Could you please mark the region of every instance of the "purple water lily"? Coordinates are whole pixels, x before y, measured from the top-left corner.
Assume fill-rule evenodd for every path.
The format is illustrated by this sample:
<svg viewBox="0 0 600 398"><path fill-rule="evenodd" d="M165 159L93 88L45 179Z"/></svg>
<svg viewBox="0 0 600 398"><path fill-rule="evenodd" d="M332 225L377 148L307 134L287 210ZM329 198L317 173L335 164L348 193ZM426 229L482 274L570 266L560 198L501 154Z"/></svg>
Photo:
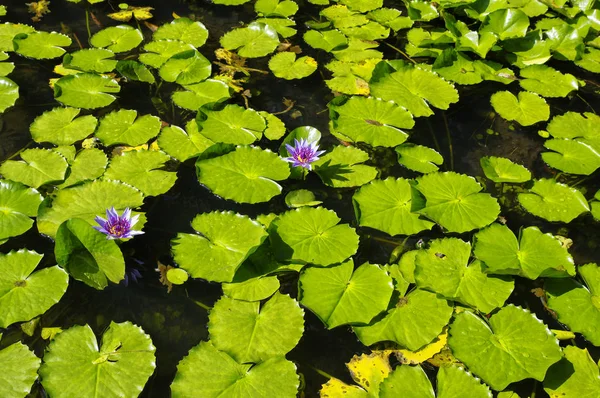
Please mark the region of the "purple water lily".
<svg viewBox="0 0 600 398"><path fill-rule="evenodd" d="M310 143L304 138L299 141L295 138L293 146L286 144L286 148L290 156L282 159L291 163L295 167L302 167L311 170L312 168L311 163L319 160L319 156L326 151L319 151L319 147L316 141Z"/></svg>
<svg viewBox="0 0 600 398"><path fill-rule="evenodd" d="M94 220L101 226L94 226L93 228L107 235L107 239L124 239L134 237L132 236L143 234L144 232L131 229L138 221L139 215L131 217L131 210L126 207L121 216L117 212L113 206L112 208L106 210L106 215L107 219L97 216Z"/></svg>

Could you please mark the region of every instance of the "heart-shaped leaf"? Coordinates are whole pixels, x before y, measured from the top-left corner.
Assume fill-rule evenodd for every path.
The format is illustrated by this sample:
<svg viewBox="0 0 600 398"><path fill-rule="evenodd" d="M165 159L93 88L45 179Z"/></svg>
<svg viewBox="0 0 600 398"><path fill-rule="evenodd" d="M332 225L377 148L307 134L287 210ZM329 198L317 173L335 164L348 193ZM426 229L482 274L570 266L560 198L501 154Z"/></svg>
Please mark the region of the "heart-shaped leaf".
<svg viewBox="0 0 600 398"><path fill-rule="evenodd" d="M409 143L405 143L395 148L395 150L398 155L398 162L402 165L411 170L422 173L431 173L439 170L438 166L443 163L443 157L436 151L428 147Z"/></svg>
<svg viewBox="0 0 600 398"><path fill-rule="evenodd" d="M128 25L119 25L106 28L94 34L90 39L90 44L94 47L101 48L105 48L115 53L125 52L136 48L143 40L143 36L140 30L134 28Z"/></svg>
<svg viewBox="0 0 600 398"><path fill-rule="evenodd" d="M159 74L162 79L168 82L175 82L182 85L193 84L204 80L210 76L211 72L211 62L195 49L176 54L166 61L159 69Z"/></svg>
<svg viewBox="0 0 600 398"><path fill-rule="evenodd" d="M139 55L139 60L144 64L156 68L160 68L168 59L177 54L194 49L196 48L192 45L179 40L157 40L149 43L144 46L144 50L148 52ZM167 26L166 24L161 27Z"/></svg>
<svg viewBox="0 0 600 398"><path fill-rule="evenodd" d="M281 52L274 55L270 60L268 66L275 76L281 78L288 80L301 79L310 75L316 71L318 65L314 58L306 56L296 59L296 54L293 52Z"/></svg>
<svg viewBox="0 0 600 398"><path fill-rule="evenodd" d="M20 55L31 58L38 59L50 59L62 56L67 51L61 48L70 46L72 41L68 36L54 32L36 32L16 35L13 40L15 51Z"/></svg>
<svg viewBox="0 0 600 398"><path fill-rule="evenodd" d="M45 184L64 180L68 165L66 159L57 152L49 150L35 148L26 150L20 153L21 160L18 161L10 160L5 161L0 167L0 173L5 177L14 181L20 182L30 187L37 188Z"/></svg>
<svg viewBox="0 0 600 398"><path fill-rule="evenodd" d="M86 109L94 109L108 106L117 98L112 94L120 92L120 86L115 80L105 76L86 73L65 76L56 81L54 88L54 95L56 100L66 105Z"/></svg>
<svg viewBox="0 0 600 398"><path fill-rule="evenodd" d="M201 107L208 104L218 104L230 98L229 87L226 83L218 80L209 79L202 82L183 86L186 91L177 91L173 93L172 98L175 104L185 109L196 111Z"/></svg>
<svg viewBox="0 0 600 398"><path fill-rule="evenodd" d="M37 142L49 142L58 145L70 145L87 137L95 131L97 124L97 119L92 115L77 117L80 113L80 109L65 107L57 107L38 116L30 126L30 131L33 139Z"/></svg>
<svg viewBox="0 0 600 398"><path fill-rule="evenodd" d="M507 91L503 91L492 94L491 103L495 111L499 113L504 119L511 121L515 121L524 126L529 126L539 122L548 120L550 113L550 108L544 99L536 94L525 91L518 92L518 97Z"/></svg>
<svg viewBox="0 0 600 398"><path fill-rule="evenodd" d="M36 217L39 206L43 199L39 192L34 189L9 180L0 180L0 206L3 210L0 214L0 244L5 242L8 238L20 235L29 230L33 224L33 220L29 217Z"/></svg>
<svg viewBox="0 0 600 398"><path fill-rule="evenodd" d="M276 30L272 27L263 23L253 22L246 27L232 30L221 37L220 43L226 50L236 50L241 57L250 58L262 57L273 52L279 44L279 38Z"/></svg>
<svg viewBox="0 0 600 398"><path fill-rule="evenodd" d="M261 138L266 126L264 118L256 111L252 109L245 109L238 105L231 104L226 106L221 110L200 109L197 118L198 124L202 134L214 142L220 142L238 145L247 145L252 143Z"/></svg>
<svg viewBox="0 0 600 398"><path fill-rule="evenodd" d="M104 174L108 161L108 159L104 152L96 148L89 149L82 149L71 163L69 176L61 186L63 188L75 185L88 180L95 180Z"/></svg>
<svg viewBox="0 0 600 398"><path fill-rule="evenodd" d="M214 144L211 140L207 138L198 131L198 126L195 120L191 120L186 125L186 129L184 130L177 126L171 126L163 128L158 138L158 146L171 156L182 161L198 156Z"/></svg>
<svg viewBox="0 0 600 398"><path fill-rule="evenodd" d="M508 182L511 183L520 183L528 181L531 179L531 173L528 169L521 165L517 164L506 158L489 156L480 158L480 163L486 177L492 181L498 183Z"/></svg>
<svg viewBox="0 0 600 398"><path fill-rule="evenodd" d="M68 68L80 70L86 72L90 72L105 73L110 72L115 69L117 62L116 60L112 59L115 55L112 51L104 49L84 49L72 53L66 54L63 60L63 65Z"/></svg>
<svg viewBox="0 0 600 398"><path fill-rule="evenodd" d="M101 120L95 135L106 146L117 144L124 144L132 146L140 145L155 137L159 134L161 126L160 118L150 115L138 116L137 110L119 109L108 114Z"/></svg>
<svg viewBox="0 0 600 398"><path fill-rule="evenodd" d="M20 342L17 342L5 348L0 351L0 395L6 397L25 398L29 393L33 384L38 376L37 371L40 365L41 361L27 346Z"/></svg>
<svg viewBox="0 0 600 398"><path fill-rule="evenodd" d="M177 40L187 44L191 44L195 47L201 47L206 41L209 33L204 24L198 21L193 21L187 18L177 18L170 23L161 25L156 31L153 36L153 40Z"/></svg>
<svg viewBox="0 0 600 398"><path fill-rule="evenodd" d="M363 185L373 180L377 175L377 169L371 166L361 164L369 159L369 154L355 147L340 145L335 147L332 151L322 156L312 164L316 172L326 185L338 188L345 188Z"/></svg>
<svg viewBox="0 0 600 398"><path fill-rule="evenodd" d="M518 196L519 201L524 208L533 215L543 218L549 221L559 221L568 223L582 214L590 210L589 206L582 193L578 190L556 181L552 179L535 180L533 186L528 193L520 193Z"/></svg>

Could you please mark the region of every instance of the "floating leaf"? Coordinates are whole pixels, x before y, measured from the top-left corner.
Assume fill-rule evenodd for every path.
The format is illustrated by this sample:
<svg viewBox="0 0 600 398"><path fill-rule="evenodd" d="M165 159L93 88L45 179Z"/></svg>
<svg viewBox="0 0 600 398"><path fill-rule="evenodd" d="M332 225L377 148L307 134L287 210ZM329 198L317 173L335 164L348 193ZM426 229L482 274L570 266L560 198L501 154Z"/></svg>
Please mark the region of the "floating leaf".
<svg viewBox="0 0 600 398"><path fill-rule="evenodd" d="M167 24L161 25L158 30L154 33L153 38L155 40L177 40L192 45L197 48L205 44L208 37L208 31L202 23L198 21L193 21L187 18L178 18Z"/></svg>
<svg viewBox="0 0 600 398"><path fill-rule="evenodd" d="M405 17L401 16L402 12L399 10L392 8L378 8L368 13L368 17L373 20L395 31L412 27L414 22L409 17Z"/></svg>
<svg viewBox="0 0 600 398"><path fill-rule="evenodd" d="M393 351L396 355L400 363L413 365L425 362L441 352L447 345L448 335L448 327L445 327L441 334L432 342L418 350L412 351L405 349L399 349Z"/></svg>
<svg viewBox="0 0 600 398"><path fill-rule="evenodd" d="M286 129L285 124L278 117L274 115L264 111L260 111L259 114L266 120L267 126L263 133L264 133L264 136L270 140L277 140L281 138L285 135Z"/></svg>
<svg viewBox="0 0 600 398"><path fill-rule="evenodd" d="M7 23L0 24L0 51L14 51L13 38L18 35L23 34L29 34L36 31L35 29L29 25L13 23L5 22Z"/></svg>
<svg viewBox="0 0 600 398"><path fill-rule="evenodd" d="M395 150L398 155L398 162L409 169L421 173L431 173L439 170L438 166L443 163L443 157L436 151L428 147L408 143L395 147Z"/></svg>
<svg viewBox="0 0 600 398"><path fill-rule="evenodd" d="M110 72L115 69L117 62L116 60L112 59L115 55L112 51L99 48L94 49L84 49L67 54L63 59L63 65L68 68L80 70L86 72L90 72L105 73Z"/></svg>
<svg viewBox="0 0 600 398"><path fill-rule="evenodd" d="M495 390L502 390L511 383L530 378L542 381L548 368L554 363L561 359L561 350L556 339L546 325L529 312L513 305L508 305L489 318L489 324L470 311L465 311L456 315L450 329L449 345L457 359L464 363L471 371L480 377ZM527 339L523 339L522 335L527 335ZM500 373L498 369L505 370Z"/></svg>
<svg viewBox="0 0 600 398"><path fill-rule="evenodd" d="M328 382L322 386L320 393L320 397L327 398L334 398L342 396L346 396L350 398L360 398L372 396L379 396L379 387L381 383L392 371L389 361L390 351L375 351L370 354L354 355L350 361L346 365L352 378L361 387L354 385L349 385L338 379L334 378L330 378Z"/></svg>
<svg viewBox="0 0 600 398"><path fill-rule="evenodd" d="M58 266L49 267L33 272L44 255L22 249L18 251L12 251L7 254L0 254L0 266L2 270L0 277L0 327L5 328L16 322L27 321L39 315L44 313L60 300L68 287L68 275Z"/></svg>
<svg viewBox="0 0 600 398"><path fill-rule="evenodd" d="M119 60L116 66L117 71L124 77L129 80L144 82L152 84L156 83L155 82L155 77L145 65L136 61L130 60Z"/></svg>
<svg viewBox="0 0 600 398"><path fill-rule="evenodd" d="M512 38L524 37L529 26L529 18L524 12L518 9L506 8L504 9L500 9L490 13L482 25L481 30L482 33L489 32L498 36L500 40Z"/></svg>
<svg viewBox="0 0 600 398"><path fill-rule="evenodd" d="M255 4L254 8L257 13L268 17L270 16L289 17L295 14L298 10L298 5L295 1L287 0L282 1L276 0L258 0Z"/></svg>
<svg viewBox="0 0 600 398"><path fill-rule="evenodd" d="M571 92L579 88L578 80L572 74L563 74L556 70L546 65L532 65L520 70L520 74L523 79L519 81L520 86L525 90L536 93L545 97L565 97Z"/></svg>
<svg viewBox="0 0 600 398"><path fill-rule="evenodd" d="M348 40L344 34L337 30L328 30L324 31L308 30L303 36L304 41L313 48L317 49L321 49L329 52L335 49L340 48L348 43Z"/></svg>
<svg viewBox="0 0 600 398"><path fill-rule="evenodd" d="M50 142L56 145L70 145L87 137L95 131L97 123L97 119L92 115L77 117L80 113L80 109L64 107L57 107L38 116L31 125L30 130L32 137L36 142Z"/></svg>
<svg viewBox="0 0 600 398"><path fill-rule="evenodd" d="M263 362L271 358L282 357L296 346L304 331L303 311L296 300L276 292L273 297L261 306L260 302L251 302L235 300L224 296L215 304L210 313L208 327L211 342L219 349L227 353L239 363Z"/></svg>
<svg viewBox="0 0 600 398"><path fill-rule="evenodd" d="M564 138L569 139L584 138L588 141L583 142L593 142L600 137L597 127L600 122L600 116L590 112L583 113L567 112L562 115L555 116L550 122L547 127L547 131L555 138Z"/></svg>
<svg viewBox="0 0 600 398"><path fill-rule="evenodd" d="M518 198L520 203L528 212L534 215L545 219L549 221L558 221L568 223L580 215L590 210L589 206L582 193L578 190L561 183L559 183L552 179L535 180L533 186L528 193L519 193Z"/></svg>
<svg viewBox="0 0 600 398"><path fill-rule="evenodd" d="M509 274L520 275L532 279L536 279L541 276L550 277L567 277L576 273L572 257L558 239L551 235L542 233L537 227L528 227L522 230L518 242L517 238L507 226L496 223L474 234L476 242L474 252L475 256L486 264L487 272L493 274Z"/></svg>
<svg viewBox="0 0 600 398"><path fill-rule="evenodd" d="M600 50L590 47L586 47L585 52L581 55L581 59L575 61L576 65L588 71L595 73L600 73ZM1 41L1 35L0 38Z"/></svg>
<svg viewBox="0 0 600 398"><path fill-rule="evenodd" d="M8 238L20 235L29 230L33 224L33 220L29 217L35 217L39 206L43 199L37 190L25 186L9 180L0 180L0 207L2 210L0 213L0 244L4 243Z"/></svg>
<svg viewBox="0 0 600 398"><path fill-rule="evenodd" d="M67 47L71 45L72 41L68 36L54 32L31 32L25 34L21 33L14 37L13 41L15 50L18 54L27 57L37 59L50 59L62 56L66 51L63 47Z"/></svg>
<svg viewBox="0 0 600 398"><path fill-rule="evenodd" d="M316 200L316 197L314 193L308 190L300 189L288 193L285 198L286 205L290 208L297 208L307 206L317 206L323 202Z"/></svg>
<svg viewBox="0 0 600 398"><path fill-rule="evenodd" d="M265 56L273 52L279 44L279 40L276 30L271 26L255 22L244 28L235 29L222 36L219 43L227 50L237 50L240 56L248 58L253 58Z"/></svg>
<svg viewBox="0 0 600 398"><path fill-rule="evenodd" d="M281 37L286 38L293 36L297 33L297 30L291 27L295 26L295 22L288 18L257 18L254 23L264 24L269 27L275 30ZM264 38L261 42L261 44L264 44Z"/></svg>
<svg viewBox="0 0 600 398"><path fill-rule="evenodd" d="M138 21L148 20L154 16L150 12L155 9L152 7L140 7L128 6L120 4L121 11L108 14L107 15L109 18L124 22L128 22L133 18Z"/></svg>
<svg viewBox="0 0 600 398"><path fill-rule="evenodd" d="M326 185L338 188L347 187L353 187L363 185L373 180L377 175L377 169L373 167L361 164L369 159L369 155L366 152L354 147L340 145L335 147L332 151L320 157L321 158L313 163L315 171Z"/></svg>
<svg viewBox="0 0 600 398"><path fill-rule="evenodd" d="M54 87L54 95L56 100L66 105L86 109L94 109L107 106L114 102L115 98L114 93L120 92L120 86L115 80L108 77L94 74L83 73L79 74L65 76L56 81Z"/></svg>
<svg viewBox="0 0 600 398"><path fill-rule="evenodd" d="M158 138L158 146L171 156L182 161L198 156L214 144L213 142L201 134L198 130L198 126L195 120L192 120L187 123L185 131L177 126L171 126L163 128Z"/></svg>
<svg viewBox="0 0 600 398"><path fill-rule="evenodd" d="M400 178L388 178L384 180L376 180L362 187L354 194L353 199L356 215L359 225L374 228L385 232L391 235L413 235L430 228L435 224L422 218L417 214L411 212L413 189L408 180Z"/></svg>
<svg viewBox="0 0 600 398"><path fill-rule="evenodd" d="M0 77L0 114L4 112L7 109L13 106L19 97L19 88L17 84L10 79L5 77Z"/></svg>
<svg viewBox="0 0 600 398"><path fill-rule="evenodd" d="M28 149L20 153L21 160L18 161L10 160L5 161L0 167L0 172L5 178L13 180L34 188L50 183L64 180L68 165L64 157L54 151L36 148L34 149Z"/></svg>
<svg viewBox="0 0 600 398"><path fill-rule="evenodd" d="M218 80L209 79L202 82L184 86L183 88L187 91L177 91L173 93L172 98L174 103L182 108L195 111L207 104L220 103L230 98L229 87L226 83Z"/></svg>
<svg viewBox="0 0 600 398"><path fill-rule="evenodd" d="M191 349L188 355L178 364L177 373L171 387L172 398L182 398L197 395L209 398L215 398L224 394L232 394L239 397L250 396L258 391L266 396L276 397L295 397L300 383L294 364L282 357L272 358L258 364L240 364L226 353L217 350L210 341L201 343Z"/></svg>
<svg viewBox="0 0 600 398"><path fill-rule="evenodd" d="M139 60L144 64L156 68L160 68L168 59L177 54L195 49L194 45L177 40L159 40L148 43L144 46L144 50L148 52L139 55Z"/></svg>
<svg viewBox="0 0 600 398"><path fill-rule="evenodd" d="M492 181L498 183L502 183L506 182L511 183L522 183L531 180L531 173L528 169L521 165L517 164L506 158L490 156L480 158L480 163L486 177Z"/></svg>
<svg viewBox="0 0 600 398"><path fill-rule="evenodd" d="M28 395L32 387L38 376L37 371L40 365L41 361L27 346L20 342L18 342L0 350L0 395L6 397L24 398Z"/></svg>
<svg viewBox="0 0 600 398"><path fill-rule="evenodd" d="M106 28L94 34L90 39L90 43L93 47L100 48L105 48L115 53L125 52L136 48L143 40L143 36L140 30L134 28L128 25L119 25Z"/></svg>
<svg viewBox="0 0 600 398"><path fill-rule="evenodd" d="M89 396L101 396L106 398L131 397L139 395L156 367L155 356L155 348L149 336L139 327L129 322L117 323L112 322L104 333L100 347L90 326L74 326L58 334L50 343L44 356L42 365L39 371L44 389L54 397ZM102 382L110 379L113 382Z"/></svg>
<svg viewBox="0 0 600 398"><path fill-rule="evenodd" d="M82 149L71 163L69 176L61 186L62 188L72 186L88 180L95 180L104 174L108 161L108 159L104 152L96 148L89 149Z"/></svg>
<svg viewBox="0 0 600 398"><path fill-rule="evenodd" d="M354 270L354 263L351 259L341 264L325 268L317 267L305 268L300 275L299 284L301 291L300 302L318 316L329 329L346 324L369 324L375 316L386 310L392 294L393 286L391 277L378 266L366 263Z"/></svg>
<svg viewBox="0 0 600 398"><path fill-rule="evenodd" d="M155 137L159 134L161 126L160 120L157 116L148 115L138 116L137 110L119 109L108 114L101 120L95 135L105 146L120 144L124 144L132 146L140 145Z"/></svg>
<svg viewBox="0 0 600 398"><path fill-rule="evenodd" d="M348 224L338 224L341 220L333 211L320 207L315 208L303 207L285 213L278 218L270 236L277 257L282 260L289 260L310 263L316 265L325 266L341 262L355 254L358 248L358 236Z"/></svg>
<svg viewBox="0 0 600 398"><path fill-rule="evenodd" d="M296 59L296 54L292 52L281 52L274 55L269 62L269 68L276 77L282 78L287 80L300 79L308 76L315 72L318 65L314 58L306 56Z"/></svg>
<svg viewBox="0 0 600 398"><path fill-rule="evenodd" d="M179 53L173 56L162 65L159 70L159 74L162 79L168 82L175 82L179 84L185 85L197 83L209 77L211 73L211 62L195 49Z"/></svg>
<svg viewBox="0 0 600 398"><path fill-rule="evenodd" d="M583 349L573 346L568 346L563 349L565 357L560 361L549 369L544 382L544 390L549 394L551 398L562 397L582 397L591 398L600 395L600 378L598 366L592 358L587 349Z"/></svg>
<svg viewBox="0 0 600 398"><path fill-rule="evenodd" d="M211 281L228 282L232 281L236 271L245 259L257 249L267 236L266 232L261 225L245 216L230 212L213 212L197 215L192 222L192 226L199 234L186 234L180 233L172 242L173 252L175 261L194 278L201 278Z"/></svg>
<svg viewBox="0 0 600 398"><path fill-rule="evenodd" d="M518 97L507 91L503 91L492 94L491 103L495 111L499 113L504 119L511 121L515 121L524 126L529 126L541 121L548 120L550 113L550 108L544 99L536 94L524 91L518 92Z"/></svg>
<svg viewBox="0 0 600 398"><path fill-rule="evenodd" d="M266 276L264 277L258 277L239 282L225 283L222 285L223 293L230 298L238 300L251 301L258 301L266 299L272 296L281 287L277 276Z"/></svg>
<svg viewBox="0 0 600 398"><path fill-rule="evenodd" d="M252 109L245 109L239 105L231 104L226 106L221 110L200 109L198 113L197 119L202 135L215 142L219 142L240 145L250 144L261 138L266 126L264 118L256 111Z"/></svg>
<svg viewBox="0 0 600 398"><path fill-rule="evenodd" d="M417 179L416 189L425 197L425 204L418 211L451 232L465 232L488 225L496 219L500 211L497 200L490 195L481 192L482 186L472 177L452 172L427 174Z"/></svg>
<svg viewBox="0 0 600 398"><path fill-rule="evenodd" d="M235 151L210 159L201 159L196 163L198 178L201 184L205 185L218 196L241 203L257 203L264 202L281 193L282 188L276 181L284 180L290 176L289 165L275 154L267 150L251 147L238 147Z"/></svg>
<svg viewBox="0 0 600 398"><path fill-rule="evenodd" d="M576 140L566 139L551 139L544 142L544 147L554 152L542 152L542 159L550 166L570 174L574 174L589 175L595 172L600 166L600 142L589 144L584 140L574 139Z"/></svg>

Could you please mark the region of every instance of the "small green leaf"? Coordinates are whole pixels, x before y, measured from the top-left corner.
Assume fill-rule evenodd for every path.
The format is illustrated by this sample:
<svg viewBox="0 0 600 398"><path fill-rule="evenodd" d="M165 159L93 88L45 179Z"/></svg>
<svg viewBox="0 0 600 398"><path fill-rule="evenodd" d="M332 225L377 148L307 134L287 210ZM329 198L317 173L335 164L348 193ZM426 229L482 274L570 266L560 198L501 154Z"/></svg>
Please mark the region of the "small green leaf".
<svg viewBox="0 0 600 398"><path fill-rule="evenodd" d="M63 188L75 185L88 180L95 180L104 174L108 161L108 159L104 152L96 148L89 149L82 149L71 163L69 176L61 186Z"/></svg>
<svg viewBox="0 0 600 398"><path fill-rule="evenodd" d="M140 30L134 28L128 25L119 25L106 28L94 34L90 39L90 43L93 47L100 48L105 48L115 53L125 52L136 48L143 40L143 36Z"/></svg>
<svg viewBox="0 0 600 398"><path fill-rule="evenodd" d="M515 121L524 126L529 126L539 122L548 120L550 113L550 108L544 99L536 94L524 91L518 92L518 98L506 90L501 92L497 92L491 96L491 103L495 111L499 113L504 119L511 121Z"/></svg>
<svg viewBox="0 0 600 398"><path fill-rule="evenodd" d="M281 52L274 55L270 60L268 66L275 76L281 78L288 80L299 79L309 76L316 71L318 65L314 58L307 56L296 59L296 54L292 52Z"/></svg>
<svg viewBox="0 0 600 398"><path fill-rule="evenodd" d="M176 54L195 49L194 45L177 40L159 40L157 41L153 41L145 45L143 50L148 51L139 55L139 61L144 64L155 68L159 68L169 59Z"/></svg>
<svg viewBox="0 0 600 398"><path fill-rule="evenodd" d="M406 143L394 148L398 156L398 162L402 165L411 170L422 173L431 173L439 170L438 166L443 163L443 157L436 151L428 147L409 143Z"/></svg>
<svg viewBox="0 0 600 398"><path fill-rule="evenodd" d="M592 358L587 349L583 349L573 346L568 346L563 349L565 357L549 369L544 382L544 389L552 398L557 397L568 397L591 398L598 396L600 393L600 372L598 366Z"/></svg>
<svg viewBox="0 0 600 398"><path fill-rule="evenodd" d="M63 65L70 69L75 69L87 72L108 73L115 69L117 62L116 60L112 59L115 55L112 51L104 49L83 49L65 55L63 59Z"/></svg>
<svg viewBox="0 0 600 398"><path fill-rule="evenodd" d="M7 109L13 106L19 97L19 88L17 84L10 79L5 77L0 77L0 114L4 112Z"/></svg>
<svg viewBox="0 0 600 398"><path fill-rule="evenodd" d="M198 126L195 120L191 120L186 125L186 129L184 130L177 126L171 126L163 128L158 138L158 146L171 156L183 162L188 159L196 157L202 153L214 144L211 140L207 138L198 131Z"/></svg>
<svg viewBox="0 0 600 398"><path fill-rule="evenodd" d="M132 60L119 60L116 66L117 71L124 77L129 80L143 82L151 84L155 84L155 78L151 71L143 64L139 62Z"/></svg>
<svg viewBox="0 0 600 398"><path fill-rule="evenodd" d="M558 221L568 223L582 214L590 210L588 203L582 193L578 190L561 183L559 183L552 179L535 180L533 186L528 193L522 193L518 194L519 203L530 213L534 215L545 219L549 221Z"/></svg>
<svg viewBox="0 0 600 398"><path fill-rule="evenodd" d="M238 105L232 104L228 104L221 110L200 109L197 116L198 125L202 134L206 137L215 142L219 142L240 145L245 145L250 144L261 138L266 125L264 118L256 111L252 109L246 109Z"/></svg>
<svg viewBox="0 0 600 398"><path fill-rule="evenodd" d="M571 174L589 175L595 172L600 166L600 142L595 142L582 139L551 139L544 142L544 147L554 152L542 152L542 158L549 166Z"/></svg>
<svg viewBox="0 0 600 398"><path fill-rule="evenodd" d="M365 152L355 147L339 145L335 147L332 151L322 156L316 161L313 164L315 171L326 185L338 188L354 187L363 185L375 179L378 173L376 168L362 164L369 159L369 155Z"/></svg>
<svg viewBox="0 0 600 398"><path fill-rule="evenodd" d="M259 113L265 120L267 126L263 133L266 138L270 140L277 140L281 138L285 135L286 129L285 124L278 117L274 115L264 111L260 111Z"/></svg>
<svg viewBox="0 0 600 398"><path fill-rule="evenodd" d="M0 395L4 397L25 398L29 393L38 376L37 371L40 365L41 361L26 345L20 342L16 342L0 351Z"/></svg>
<svg viewBox="0 0 600 398"><path fill-rule="evenodd" d="M348 40L344 34L337 30L318 31L314 30L308 30L303 36L304 41L310 46L316 49L321 49L329 52L335 49L340 48L348 43Z"/></svg>
<svg viewBox="0 0 600 398"><path fill-rule="evenodd" d="M57 107L38 116L30 126L30 131L33 139L37 142L49 142L58 145L70 145L87 137L95 131L97 124L97 119L92 115L77 117L80 113L80 109L65 107Z"/></svg>
<svg viewBox="0 0 600 398"><path fill-rule="evenodd" d="M531 180L531 173L528 169L521 165L517 164L506 158L488 156L480 158L480 163L486 177L492 181L498 183L502 183L506 182L513 183L522 183Z"/></svg>
<svg viewBox="0 0 600 398"><path fill-rule="evenodd" d="M137 110L119 109L108 114L101 120L95 135L105 146L120 144L124 144L132 146L140 145L155 137L159 134L161 126L160 120L157 116L148 115L138 116Z"/></svg>
<svg viewBox="0 0 600 398"><path fill-rule="evenodd" d="M62 56L66 51L63 47L67 47L71 45L72 41L68 36L54 32L30 32L32 33L20 34L14 37L13 41L15 50L18 54L29 58L40 59L50 59Z"/></svg>
<svg viewBox="0 0 600 398"><path fill-rule="evenodd" d="M259 14L269 17L289 17L295 14L298 10L298 5L295 1L287 0L282 1L276 0L257 0L254 7L255 11Z"/></svg>
<svg viewBox="0 0 600 398"><path fill-rule="evenodd" d="M173 93L172 98L175 104L185 109L196 111L201 107L208 104L220 103L230 98L229 87L226 83L218 80L209 79L202 82L183 86L186 91L177 91Z"/></svg>
<svg viewBox="0 0 600 398"><path fill-rule="evenodd" d="M202 81L209 77L211 73L211 62L195 49L179 53L173 56L162 65L159 70L159 74L162 79L168 82L175 82L182 85L187 85L197 83Z"/></svg>
<svg viewBox="0 0 600 398"><path fill-rule="evenodd" d="M520 86L525 90L536 93L545 97L565 97L571 92L579 89L579 82L572 74L564 74L546 65L532 65L520 70L520 74L523 79L519 81Z"/></svg>
<svg viewBox="0 0 600 398"><path fill-rule="evenodd" d="M36 148L26 150L20 153L21 160L18 161L10 160L5 161L0 167L0 172L5 178L13 180L34 188L50 183L64 180L68 165L64 157L54 151Z"/></svg>
<svg viewBox="0 0 600 398"><path fill-rule="evenodd" d="M230 298L238 300L251 301L258 301L266 299L273 295L281 287L277 276L267 276L265 277L257 277L245 280L246 281L237 282L227 283L222 284L223 293Z"/></svg>
<svg viewBox="0 0 600 398"><path fill-rule="evenodd" d="M170 283L177 285L181 285L185 283L188 279L189 275L188 274L185 270L178 268L172 268L167 271L167 278Z"/></svg>
<svg viewBox="0 0 600 398"><path fill-rule="evenodd" d="M94 74L84 73L65 76L56 81L54 88L54 93L55 99L65 105L70 106L87 109L94 109L107 106L114 102L116 98L113 94L120 92L120 86L115 80L108 77Z"/></svg>
<svg viewBox="0 0 600 398"><path fill-rule="evenodd" d="M35 217L39 206L43 199L39 192L33 188L29 188L19 183L8 180L0 180L0 207L3 211L0 211L0 244L4 243L8 238L20 235L29 230L33 224L33 220L29 217Z"/></svg>
<svg viewBox="0 0 600 398"><path fill-rule="evenodd" d="M263 23L254 22L244 28L235 29L222 36L219 43L227 50L236 50L241 57L252 58L262 57L273 52L279 44L279 38L276 30L272 27Z"/></svg>
<svg viewBox="0 0 600 398"><path fill-rule="evenodd" d="M209 33L204 24L198 21L193 21L187 18L176 18L171 23L162 25L157 29L153 36L153 40L177 40L195 47L200 47L205 44Z"/></svg>
<svg viewBox="0 0 600 398"><path fill-rule="evenodd" d="M500 9L490 13L482 25L481 30L482 33L489 32L498 36L500 40L504 40L512 38L524 37L529 27L529 18L524 12L518 9L507 8L503 9Z"/></svg>
<svg viewBox="0 0 600 398"><path fill-rule="evenodd" d="M316 197L314 193L308 190L304 189L295 190L288 193L285 198L286 205L290 208L297 208L307 206L317 206L323 202L316 200Z"/></svg>

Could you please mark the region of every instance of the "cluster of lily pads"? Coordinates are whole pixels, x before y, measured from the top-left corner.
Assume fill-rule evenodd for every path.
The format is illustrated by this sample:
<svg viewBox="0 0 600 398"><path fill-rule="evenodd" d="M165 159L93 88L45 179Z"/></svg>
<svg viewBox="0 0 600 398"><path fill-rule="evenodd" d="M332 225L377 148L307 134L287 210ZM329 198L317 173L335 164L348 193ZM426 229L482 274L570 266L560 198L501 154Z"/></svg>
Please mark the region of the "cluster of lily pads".
<svg viewBox="0 0 600 398"><path fill-rule="evenodd" d="M284 199L289 211L250 216L231 211L205 212L190 220L194 233L180 233L170 242L174 267L167 274L170 283L183 284L189 277L221 284L223 295L209 311L208 340L196 345L180 363L170 389L173 397L295 397L301 381L295 364L286 357L303 336L305 309L315 314L327 329L350 329L366 349L347 363L356 386L331 376L320 391L321 397L491 397L494 390L503 398L517 396L510 384L530 378L541 382L548 395L569 397L600 396L599 368L585 348L558 343L567 336L600 346L600 268L595 264L575 264L566 238L549 234L543 226L524 226L515 232L504 223L505 203L485 191L487 182L511 186L522 209L541 220L567 224L580 217L600 219L600 196L553 178L534 177L528 169L506 158L487 156L480 159L485 179L454 172L438 150L410 142L411 129L420 121L458 102L464 86L488 83L507 86L490 97L491 106L504 120L533 127L545 138L542 161L564 175L593 175L600 166L600 118L594 112L555 112L546 99L574 96L586 81L545 64L567 65L583 73L600 73L600 11L594 1L496 0L405 1L400 8L383 7L383 0L308 0L319 9L319 19L307 22L300 40L294 18L300 6L292 0L257 0L253 5L258 18L221 36L216 56L222 67L219 71L201 50L210 36L202 22L180 17L149 32L128 23L99 29L89 39L89 48L76 49L70 36L9 22L0 25L0 111L8 111L19 100L19 87L9 76L18 57L55 61L55 76L50 82L56 106L38 116L28 128L35 144L0 164L0 245L33 228L54 241L55 266L38 267L44 255L25 248L0 255L0 328L12 328L41 315L59 301L73 279L99 290L125 279L125 258L120 243L142 233L147 220L142 205L169 191L177 181L177 168L195 164L198 181L210 194L235 203L256 204ZM155 348L150 337L137 324L112 322L99 341L89 325L43 329L49 342L41 359L20 341L0 350L0 396L25 397L37 378L49 396L137 397L155 370ZM302 126L289 131L279 116L249 107L239 74L252 75L251 59L268 57L270 73L282 80L306 79L321 67L325 84L336 95L329 104L329 131L340 143L328 147L316 127ZM170 99L189 120L180 127L160 117L114 106L123 84L147 84L158 92L163 83L177 86ZM372 236L420 238L418 246L404 249L387 264L355 263L360 246ZM528 309L508 303L517 283L526 279L540 282L545 308L565 329L553 330ZM309 189L299 188L310 173L316 174L324 186L347 194L356 218L344 221ZM404 168L403 177L383 175L376 165L377 148L391 151ZM281 275L296 275L297 295L281 294ZM240 6L248 0L214 0L215 5ZM298 56L304 42L321 56ZM400 55L400 59L384 59L384 50Z"/></svg>

